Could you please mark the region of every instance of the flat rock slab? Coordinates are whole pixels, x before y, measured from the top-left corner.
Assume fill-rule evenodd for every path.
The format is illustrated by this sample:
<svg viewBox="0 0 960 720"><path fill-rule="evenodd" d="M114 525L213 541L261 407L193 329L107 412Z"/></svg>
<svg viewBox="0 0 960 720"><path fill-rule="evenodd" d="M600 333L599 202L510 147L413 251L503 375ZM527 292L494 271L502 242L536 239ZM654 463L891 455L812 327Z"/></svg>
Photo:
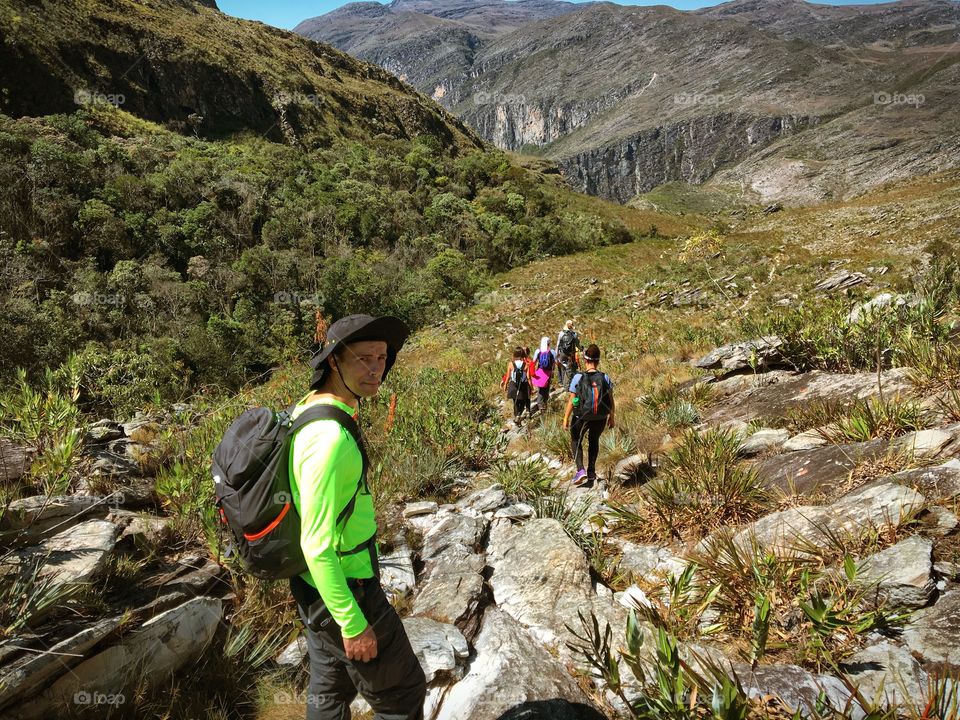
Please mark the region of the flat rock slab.
<svg viewBox="0 0 960 720"><path fill-rule="evenodd" d="M735 536L737 542L747 547L754 538L761 546L782 554L799 553L797 545L798 537L819 547L829 547L830 541L823 530L853 534L869 527L882 527L897 523L910 512L921 507L925 501L924 497L912 489L893 483L880 483L859 489L839 499L831 505L817 506L803 506L772 513L747 526ZM707 547L701 540L700 548Z"/></svg>
<svg viewBox="0 0 960 720"><path fill-rule="evenodd" d="M759 665L754 671L746 664L734 663L733 670L750 697L774 696L785 702L792 712L799 710L806 716L817 707L818 698L822 691L834 707L843 708L850 698L850 693L840 680L828 675L817 675L794 665L775 665L769 666ZM862 717L862 712L858 715L854 709L854 717Z"/></svg>
<svg viewBox="0 0 960 720"><path fill-rule="evenodd" d="M471 551L461 545L456 545L441 556L433 559L425 567L424 578L413 602L412 615L431 618L442 623L454 624L471 634L478 628L472 621L479 607L484 588L483 570L486 564L485 556Z"/></svg>
<svg viewBox="0 0 960 720"><path fill-rule="evenodd" d="M904 471L890 476L884 481L897 483L914 489L921 493L931 502L947 502L960 497L960 461L953 459L942 465Z"/></svg>
<svg viewBox="0 0 960 720"><path fill-rule="evenodd" d="M877 439L868 442L845 445L834 445L773 456L758 461L754 467L766 487L786 495L809 495L817 491L829 492L846 480L850 473L858 464L884 456L888 448L887 440Z"/></svg>
<svg viewBox="0 0 960 720"><path fill-rule="evenodd" d="M436 513L438 509L437 503L432 501L424 501L422 502L407 503L403 511L403 518L409 518L424 515L428 515Z"/></svg>
<svg viewBox="0 0 960 720"><path fill-rule="evenodd" d="M118 616L104 619L66 639L56 643L43 654L29 653L24 657L0 670L0 709L16 700L38 691L53 679L69 671L71 667L82 661L82 657L88 650L108 636L118 628L122 618Z"/></svg>
<svg viewBox="0 0 960 720"><path fill-rule="evenodd" d="M223 615L222 600L199 596L152 618L117 644L109 647L77 665L38 695L16 707L13 717L20 720L51 716L57 708L73 706L75 693L116 695L141 678L149 684L166 682L171 674L198 656L210 642Z"/></svg>
<svg viewBox="0 0 960 720"><path fill-rule="evenodd" d="M18 531L29 537L38 537L53 532L65 530L85 519L103 518L119 504L117 498L109 496L85 496L81 495L49 496L40 495L12 501L0 517L0 532L8 533Z"/></svg>
<svg viewBox="0 0 960 720"><path fill-rule="evenodd" d="M612 543L619 548L621 555L619 566L620 571L632 573L636 579L652 580L665 578L671 575L679 576L685 569L686 563L667 548L651 545L641 545L613 538Z"/></svg>
<svg viewBox="0 0 960 720"><path fill-rule="evenodd" d="M943 595L932 607L917 611L912 620L904 629L902 639L905 645L910 648L913 654L927 663L948 663L955 666L960 666L960 590L954 590Z"/></svg>
<svg viewBox="0 0 960 720"><path fill-rule="evenodd" d="M435 720L603 720L603 716L568 672L564 664L544 648L516 620L494 607L486 609L475 647L475 656L465 677L448 690Z"/></svg>
<svg viewBox="0 0 960 720"><path fill-rule="evenodd" d="M90 520L71 527L30 548L14 553L15 563L22 566L42 561L40 577L49 578L57 585L86 583L104 568L115 545L119 530L118 526L104 520Z"/></svg>
<svg viewBox="0 0 960 720"><path fill-rule="evenodd" d="M829 444L828 440L824 437L818 429L811 429L797 434L791 437L782 445L781 449L786 452L792 452L819 448Z"/></svg>
<svg viewBox="0 0 960 720"><path fill-rule="evenodd" d="M448 549L459 545L472 551L477 550L488 526L488 521L481 515L459 512L448 514L441 518L425 535L422 553L422 558L426 561L439 556Z"/></svg>
<svg viewBox="0 0 960 720"><path fill-rule="evenodd" d="M713 383L719 402L706 413L704 421L711 424L747 423L759 418L773 419L786 417L790 410L812 402L825 400L843 402L878 396L877 373L838 374L815 371L801 374L784 371L774 371L755 376L751 374L734 377ZM912 388L907 369L886 370L881 375L884 396L889 397Z"/></svg>
<svg viewBox="0 0 960 720"><path fill-rule="evenodd" d="M481 513L495 511L505 506L509 503L506 493L501 485L493 485L487 488L476 491L457 502L457 507L462 510L467 509L471 509Z"/></svg>
<svg viewBox="0 0 960 720"><path fill-rule="evenodd" d="M955 441L955 433L944 429L927 429L907 434L894 442L897 447L919 459L931 460L945 453Z"/></svg>
<svg viewBox="0 0 960 720"><path fill-rule="evenodd" d="M745 456L751 456L759 454L763 452L780 448L790 437L788 430L780 429L762 428L745 439L742 443L740 449L740 453Z"/></svg>

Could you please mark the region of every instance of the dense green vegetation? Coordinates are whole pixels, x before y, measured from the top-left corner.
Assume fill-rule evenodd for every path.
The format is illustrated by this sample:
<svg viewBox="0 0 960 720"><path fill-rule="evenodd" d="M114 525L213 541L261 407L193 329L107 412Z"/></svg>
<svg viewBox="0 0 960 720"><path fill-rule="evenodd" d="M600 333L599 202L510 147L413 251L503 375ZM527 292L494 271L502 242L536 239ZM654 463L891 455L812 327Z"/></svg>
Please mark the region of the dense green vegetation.
<svg viewBox="0 0 960 720"><path fill-rule="evenodd" d="M0 328L8 347L0 379L9 382L16 366L27 368L30 378L78 353L81 406L130 411L149 399L168 402L202 386L230 390L313 348L317 311L328 317L354 312L395 313L419 328L467 304L488 275L546 254L568 253L595 245L629 241L634 236L618 221L566 209L561 190L495 152L456 153L426 135L410 142L381 135L370 141L308 151L249 136L219 143L173 134L109 106L91 105L69 115L14 120L0 115L0 292Z"/></svg>

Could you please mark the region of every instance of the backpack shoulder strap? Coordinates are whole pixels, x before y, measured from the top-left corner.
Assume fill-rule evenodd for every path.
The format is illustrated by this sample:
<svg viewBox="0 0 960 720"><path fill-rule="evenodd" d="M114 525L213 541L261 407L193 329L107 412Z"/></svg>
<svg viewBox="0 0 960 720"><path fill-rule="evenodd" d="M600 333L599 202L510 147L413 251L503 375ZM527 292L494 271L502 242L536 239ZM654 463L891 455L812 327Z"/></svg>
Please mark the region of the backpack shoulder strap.
<svg viewBox="0 0 960 720"><path fill-rule="evenodd" d="M361 455L362 463L361 477L357 487L347 504L339 514L336 521L337 526L344 521L353 513L357 496L362 489L366 488L366 476L369 462L359 427L354 418L339 407L325 403L316 403L305 410L293 421L287 433L291 436L310 423L321 419L331 419L336 421L351 434Z"/></svg>

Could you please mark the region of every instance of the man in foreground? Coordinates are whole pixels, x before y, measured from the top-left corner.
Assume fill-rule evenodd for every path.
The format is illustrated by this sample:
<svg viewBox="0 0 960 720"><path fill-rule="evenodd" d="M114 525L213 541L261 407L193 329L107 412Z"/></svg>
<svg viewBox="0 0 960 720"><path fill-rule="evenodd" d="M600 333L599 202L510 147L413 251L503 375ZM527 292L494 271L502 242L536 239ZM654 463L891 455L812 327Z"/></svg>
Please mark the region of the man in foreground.
<svg viewBox="0 0 960 720"><path fill-rule="evenodd" d="M373 708L376 720L422 720L426 686L423 672L399 618L380 586L373 498L366 483L367 459L356 421L361 399L375 396L410 332L398 318L353 315L332 323L327 333L327 341L311 363L315 370L309 394L293 409L293 419L314 403L327 403L345 412L342 420L326 419L311 422L296 433L290 445L291 491L294 506L301 516L301 545L309 571L291 579L291 586L306 633L310 662L307 720L343 720L350 717L349 705L359 692Z"/></svg>

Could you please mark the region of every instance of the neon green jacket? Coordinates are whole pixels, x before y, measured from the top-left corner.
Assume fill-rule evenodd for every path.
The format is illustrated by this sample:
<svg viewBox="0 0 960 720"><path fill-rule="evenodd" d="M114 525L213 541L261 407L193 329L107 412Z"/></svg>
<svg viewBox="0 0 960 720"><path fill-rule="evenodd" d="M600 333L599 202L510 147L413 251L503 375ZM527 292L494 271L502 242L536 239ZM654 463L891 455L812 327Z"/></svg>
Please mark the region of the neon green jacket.
<svg viewBox="0 0 960 720"><path fill-rule="evenodd" d="M336 519L356 491L362 472L362 458L358 447L350 433L334 420L326 419L312 422L297 433L291 445L290 456L292 501L301 518L301 545L309 570L300 576L316 589L346 638L357 637L367 628L368 623L347 584L347 578L371 578L375 575L368 551L339 557L337 552L355 548L375 535L377 529L372 496L363 488L357 495L354 510L341 528L336 528ZM332 404L353 416L354 409L338 401L325 399L317 401ZM298 416L308 405L301 400L293 410L292 417Z"/></svg>

